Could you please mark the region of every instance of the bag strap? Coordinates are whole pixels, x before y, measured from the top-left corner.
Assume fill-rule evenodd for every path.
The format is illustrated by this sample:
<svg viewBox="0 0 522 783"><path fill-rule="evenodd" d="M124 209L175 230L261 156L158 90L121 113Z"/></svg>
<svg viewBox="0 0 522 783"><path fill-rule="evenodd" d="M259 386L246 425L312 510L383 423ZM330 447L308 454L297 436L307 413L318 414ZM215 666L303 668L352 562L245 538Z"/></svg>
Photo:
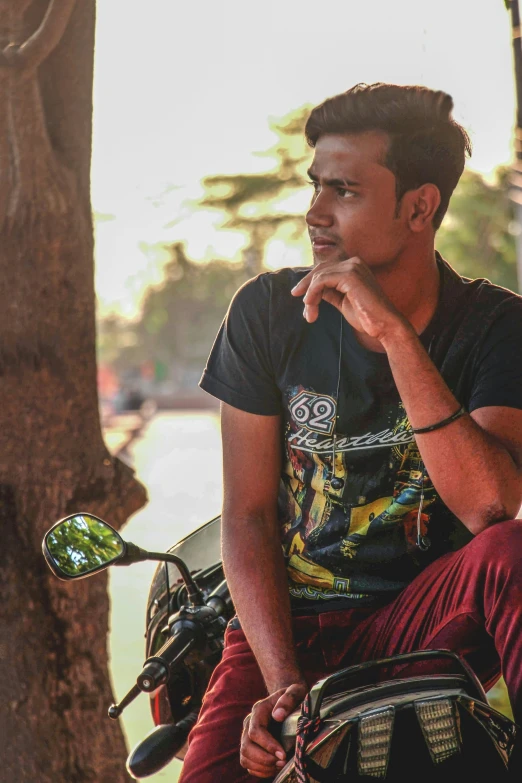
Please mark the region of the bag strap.
<svg viewBox="0 0 522 783"><path fill-rule="evenodd" d="M298 720L296 738L296 746L294 758L294 762L296 777L298 783L310 783L310 774L320 783L327 783L326 778L326 771L306 755L306 748L310 741L318 734L321 727L322 721L319 716L314 719L311 718L312 712L312 708L309 693L301 704L301 715Z"/></svg>

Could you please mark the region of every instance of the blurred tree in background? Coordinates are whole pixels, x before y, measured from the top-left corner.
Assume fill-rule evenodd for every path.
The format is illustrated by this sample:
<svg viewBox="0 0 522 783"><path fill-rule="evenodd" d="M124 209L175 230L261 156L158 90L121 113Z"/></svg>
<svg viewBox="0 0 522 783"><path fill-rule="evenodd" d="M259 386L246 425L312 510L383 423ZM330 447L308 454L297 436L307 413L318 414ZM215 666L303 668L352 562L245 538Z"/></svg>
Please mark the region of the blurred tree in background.
<svg viewBox="0 0 522 783"><path fill-rule="evenodd" d="M310 107L303 107L270 124L276 138L275 144L260 155L273 161L273 166L263 173L214 175L203 180L204 194L195 209L218 210L222 217L221 227L242 232L247 238L240 263L219 259L204 263L189 259L182 243L177 243L168 249L171 259L165 266L163 283L145 291L140 318L136 321L127 321L113 317L101 322L99 332L99 358L109 364L121 375L131 368L154 364L153 376L158 378L187 376L189 385L195 386L232 295L243 282L266 269L267 253L271 241L278 237L282 247L280 267L288 264L284 248L290 245L299 248L298 261L302 266L312 262L304 217L308 195L306 171L313 155L304 138L304 127ZM466 170L454 194L450 208L436 239L437 250L462 274L471 277L484 277L509 288L516 289L515 226L508 194L508 168L499 170L493 182L488 182L478 173Z"/></svg>
<svg viewBox="0 0 522 783"><path fill-rule="evenodd" d="M183 376L187 376L195 386L204 366L211 346L233 294L251 276L242 264L217 260L204 264L187 259L182 243L170 247L171 260L164 266L164 280L161 285L149 288L145 294L140 318L135 322L113 317L101 321L99 329L99 360L110 365L121 377L131 369L145 366L156 380L165 380L174 374L183 386Z"/></svg>
<svg viewBox="0 0 522 783"><path fill-rule="evenodd" d="M499 285L517 290L515 234L517 228L508 195L509 185L508 178L510 170L506 167L497 169L494 183L489 183L478 173L471 171L465 171L453 195L448 212L436 238L436 247L441 253L462 275L474 278L484 277Z"/></svg>
<svg viewBox="0 0 522 783"><path fill-rule="evenodd" d="M304 138L304 127L310 107L304 107L279 120L272 121L269 125L277 137L276 145L260 155L274 159L274 167L267 172L254 174L218 175L207 177L202 182L207 191L200 203L202 207L209 207L223 212L225 217L222 227L242 231L248 236L248 243L244 253L244 264L253 276L263 270L267 242L277 233L290 239L299 239L305 230L303 210L294 211L294 197L297 191L302 190L306 182L305 173L310 161L310 150Z"/></svg>

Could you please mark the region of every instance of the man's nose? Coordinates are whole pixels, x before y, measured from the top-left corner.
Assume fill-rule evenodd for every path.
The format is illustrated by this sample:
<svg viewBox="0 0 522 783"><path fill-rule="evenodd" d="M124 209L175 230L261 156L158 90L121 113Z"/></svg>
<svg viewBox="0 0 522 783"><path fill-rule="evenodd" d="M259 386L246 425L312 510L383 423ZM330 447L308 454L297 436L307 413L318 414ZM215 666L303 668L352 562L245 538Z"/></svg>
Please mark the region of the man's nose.
<svg viewBox="0 0 522 783"><path fill-rule="evenodd" d="M306 221L309 226L331 226L333 222L333 217L325 193L321 192L316 197L306 215Z"/></svg>

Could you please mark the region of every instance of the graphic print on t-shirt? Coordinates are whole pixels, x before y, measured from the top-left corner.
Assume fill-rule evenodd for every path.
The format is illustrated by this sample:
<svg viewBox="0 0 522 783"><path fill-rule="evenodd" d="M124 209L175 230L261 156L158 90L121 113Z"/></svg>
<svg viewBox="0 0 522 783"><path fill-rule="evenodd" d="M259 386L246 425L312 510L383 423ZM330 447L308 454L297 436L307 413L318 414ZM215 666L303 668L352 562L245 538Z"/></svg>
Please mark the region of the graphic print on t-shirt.
<svg viewBox="0 0 522 783"><path fill-rule="evenodd" d="M308 391L302 391L291 398L289 408L292 419L298 424L304 426L306 431L316 433L330 435L334 431L336 412L336 400L331 396Z"/></svg>
<svg viewBox="0 0 522 783"><path fill-rule="evenodd" d="M422 493L421 535L427 534L429 515L426 510L437 498L434 488L424 469L407 416L402 403L390 407L376 424L380 426L374 431L343 434L336 432L337 405L334 396L299 387L289 390L285 438L284 495L282 499L283 541L288 562L291 595L295 598L330 598L341 595L362 599L372 592L372 577L360 571L356 564L360 555L376 563L399 557L416 546L418 511ZM370 452L376 467L374 475L357 474L357 459L367 459ZM344 486L333 490L331 482L334 475ZM335 469L331 471L335 454Z"/></svg>

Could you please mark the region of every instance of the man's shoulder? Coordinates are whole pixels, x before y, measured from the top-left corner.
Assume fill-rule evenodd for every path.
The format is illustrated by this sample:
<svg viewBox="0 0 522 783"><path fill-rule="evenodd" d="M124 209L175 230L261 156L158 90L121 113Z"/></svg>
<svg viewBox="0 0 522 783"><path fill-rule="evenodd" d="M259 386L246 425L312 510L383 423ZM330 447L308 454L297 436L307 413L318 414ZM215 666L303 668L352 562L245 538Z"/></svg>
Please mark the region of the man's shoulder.
<svg viewBox="0 0 522 783"><path fill-rule="evenodd" d="M514 292L483 278L471 279L460 275L444 261L444 287L442 296L443 302L437 317L437 330L431 356L457 397L467 405L480 367L494 356L498 373L512 361L510 346L522 346L522 297Z"/></svg>
<svg viewBox="0 0 522 783"><path fill-rule="evenodd" d="M310 267L286 267L273 271L261 273L245 282L234 295L232 304L243 309L252 307L256 309L268 307L269 305L284 309L295 306L302 308L302 300L294 298L291 294L292 288L310 271Z"/></svg>
<svg viewBox="0 0 522 783"><path fill-rule="evenodd" d="M522 313L522 296L511 290L496 284L485 278L471 278L460 275L445 259L441 259L444 267L444 284L448 294L446 304L452 309L457 308L462 316L466 310L475 317L480 314L491 320L507 311Z"/></svg>
<svg viewBox="0 0 522 783"><path fill-rule="evenodd" d="M239 290L243 290L259 292L289 292L307 273L311 271L311 267L285 267L272 271L263 272L245 282Z"/></svg>

